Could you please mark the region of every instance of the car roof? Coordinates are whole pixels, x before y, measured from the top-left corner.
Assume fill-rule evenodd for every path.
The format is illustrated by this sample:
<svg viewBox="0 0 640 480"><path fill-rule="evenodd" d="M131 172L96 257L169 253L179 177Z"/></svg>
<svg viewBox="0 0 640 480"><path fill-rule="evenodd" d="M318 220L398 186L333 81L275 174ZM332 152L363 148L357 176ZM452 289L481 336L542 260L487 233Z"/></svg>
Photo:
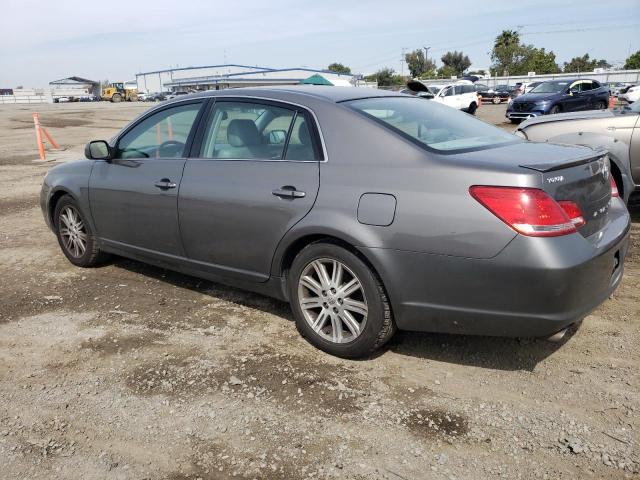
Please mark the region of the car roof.
<svg viewBox="0 0 640 480"><path fill-rule="evenodd" d="M275 93L280 99L285 93L285 96L291 96L291 100L295 99L303 102L305 97L334 103L358 99L377 97L390 97L405 96L407 95L397 92L364 87L344 87L311 85L289 86L251 87L239 88L232 88L220 90L214 90L192 94L190 95L194 98L225 96L240 96L270 98ZM184 100L184 95L180 100Z"/></svg>

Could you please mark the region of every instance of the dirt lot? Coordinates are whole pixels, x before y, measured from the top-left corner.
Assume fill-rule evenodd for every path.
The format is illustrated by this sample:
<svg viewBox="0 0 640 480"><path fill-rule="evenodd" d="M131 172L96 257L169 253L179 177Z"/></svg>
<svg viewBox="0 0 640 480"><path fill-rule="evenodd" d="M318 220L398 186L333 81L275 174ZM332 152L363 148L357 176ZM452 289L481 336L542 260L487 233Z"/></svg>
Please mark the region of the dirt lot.
<svg viewBox="0 0 640 480"><path fill-rule="evenodd" d="M632 478L640 472L639 433L640 209L635 208L632 241L624 281L613 297L588 317L561 345L543 341L401 333L376 357L362 361L344 361L322 354L297 336L287 304L119 258L97 269L78 269L67 262L44 223L37 203L41 180L53 163L37 161L30 106L3 106L0 115L0 478L120 479L335 478L363 479ZM68 151L51 157L61 159L80 158L83 144L91 138L108 138L149 104L100 104L38 105L44 125ZM487 105L479 111L480 117L500 124L505 107Z"/></svg>

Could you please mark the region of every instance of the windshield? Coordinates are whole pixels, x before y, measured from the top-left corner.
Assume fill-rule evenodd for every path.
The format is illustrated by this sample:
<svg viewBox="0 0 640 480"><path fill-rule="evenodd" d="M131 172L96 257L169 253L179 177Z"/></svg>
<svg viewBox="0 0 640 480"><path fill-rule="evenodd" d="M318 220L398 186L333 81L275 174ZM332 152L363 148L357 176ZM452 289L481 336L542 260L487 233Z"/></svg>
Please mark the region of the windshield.
<svg viewBox="0 0 640 480"><path fill-rule="evenodd" d="M430 149L438 151L451 151L473 149L493 146L520 141L517 137L498 128L481 121L472 116L440 103L423 101L405 97L379 97L346 102L350 107L359 112L374 118L388 128L397 132L417 143Z"/></svg>
<svg viewBox="0 0 640 480"><path fill-rule="evenodd" d="M530 93L559 93L565 90L569 87L569 82L563 81L550 81L548 82L544 82L532 89Z"/></svg>

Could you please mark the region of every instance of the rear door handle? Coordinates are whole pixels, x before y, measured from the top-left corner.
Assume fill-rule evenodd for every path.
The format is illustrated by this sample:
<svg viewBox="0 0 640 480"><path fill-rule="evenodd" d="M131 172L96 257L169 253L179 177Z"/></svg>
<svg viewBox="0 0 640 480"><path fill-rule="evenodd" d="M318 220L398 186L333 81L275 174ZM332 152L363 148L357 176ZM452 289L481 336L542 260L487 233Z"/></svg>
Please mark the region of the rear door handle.
<svg viewBox="0 0 640 480"><path fill-rule="evenodd" d="M165 190L176 188L177 184L173 182L169 179L168 178L164 178L159 181L155 182L155 186L160 189Z"/></svg>
<svg viewBox="0 0 640 480"><path fill-rule="evenodd" d="M306 196L306 192L296 190L296 188L292 186L284 186L279 189L274 189L272 192L273 195L281 198L294 199L298 198L302 198Z"/></svg>

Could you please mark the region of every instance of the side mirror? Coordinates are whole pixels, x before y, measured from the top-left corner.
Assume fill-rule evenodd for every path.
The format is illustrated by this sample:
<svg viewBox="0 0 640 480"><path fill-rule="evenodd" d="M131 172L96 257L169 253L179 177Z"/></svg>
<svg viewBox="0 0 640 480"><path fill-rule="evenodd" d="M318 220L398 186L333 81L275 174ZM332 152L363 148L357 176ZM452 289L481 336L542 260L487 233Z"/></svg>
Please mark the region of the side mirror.
<svg viewBox="0 0 640 480"><path fill-rule="evenodd" d="M111 148L107 142L103 140L96 140L94 141L90 141L85 147L85 156L87 159L102 160L108 160L112 158Z"/></svg>

